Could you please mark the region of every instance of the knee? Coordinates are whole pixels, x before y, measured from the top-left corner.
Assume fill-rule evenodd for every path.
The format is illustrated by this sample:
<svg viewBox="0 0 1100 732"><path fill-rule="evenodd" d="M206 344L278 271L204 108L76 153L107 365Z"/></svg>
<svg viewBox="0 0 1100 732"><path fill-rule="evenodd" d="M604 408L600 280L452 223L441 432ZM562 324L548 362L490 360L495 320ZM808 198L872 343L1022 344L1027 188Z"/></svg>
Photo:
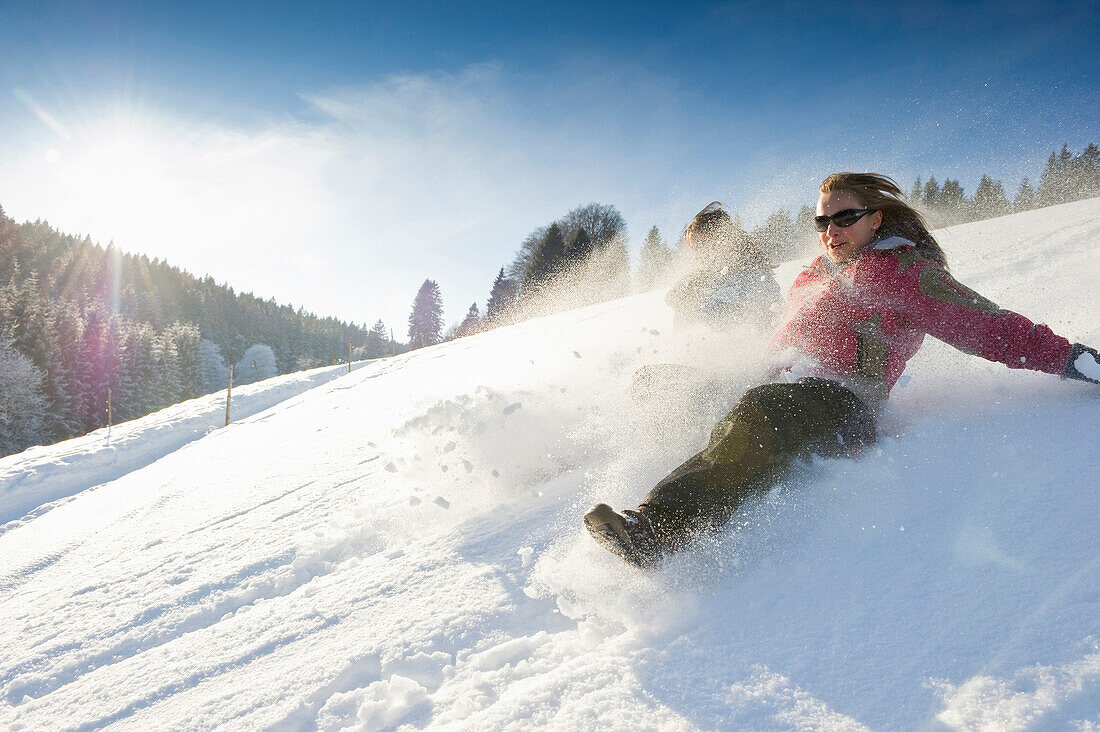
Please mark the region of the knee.
<svg viewBox="0 0 1100 732"><path fill-rule="evenodd" d="M740 462L747 459L753 462L767 462L766 456L771 454L776 431L768 412L754 393L759 387L748 392L741 398L732 411L713 428L708 445L703 454L708 461L714 464L726 464Z"/></svg>

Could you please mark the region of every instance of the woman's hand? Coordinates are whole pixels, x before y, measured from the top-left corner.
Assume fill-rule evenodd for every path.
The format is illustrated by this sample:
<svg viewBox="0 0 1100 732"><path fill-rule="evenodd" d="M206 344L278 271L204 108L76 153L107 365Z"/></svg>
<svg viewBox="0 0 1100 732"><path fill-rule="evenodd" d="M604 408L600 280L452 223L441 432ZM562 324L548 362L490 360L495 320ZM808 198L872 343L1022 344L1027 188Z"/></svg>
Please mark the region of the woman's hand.
<svg viewBox="0 0 1100 732"><path fill-rule="evenodd" d="M1075 343L1069 359L1062 376L1067 378L1100 384L1100 354L1094 349L1079 343Z"/></svg>

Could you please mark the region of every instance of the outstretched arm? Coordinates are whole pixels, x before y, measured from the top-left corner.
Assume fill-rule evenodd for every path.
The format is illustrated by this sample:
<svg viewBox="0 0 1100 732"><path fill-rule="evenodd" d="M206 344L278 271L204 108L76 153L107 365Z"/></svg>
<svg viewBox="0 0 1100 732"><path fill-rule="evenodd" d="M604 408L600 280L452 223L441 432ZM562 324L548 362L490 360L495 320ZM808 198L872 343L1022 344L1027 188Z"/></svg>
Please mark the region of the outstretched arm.
<svg viewBox="0 0 1100 732"><path fill-rule="evenodd" d="M901 311L927 333L964 351L1015 368L1022 368L1067 376L1074 345L1044 325L1034 323L1022 315L1003 309L957 281L943 268L930 262L920 262L901 273L894 295L903 301L899 303Z"/></svg>

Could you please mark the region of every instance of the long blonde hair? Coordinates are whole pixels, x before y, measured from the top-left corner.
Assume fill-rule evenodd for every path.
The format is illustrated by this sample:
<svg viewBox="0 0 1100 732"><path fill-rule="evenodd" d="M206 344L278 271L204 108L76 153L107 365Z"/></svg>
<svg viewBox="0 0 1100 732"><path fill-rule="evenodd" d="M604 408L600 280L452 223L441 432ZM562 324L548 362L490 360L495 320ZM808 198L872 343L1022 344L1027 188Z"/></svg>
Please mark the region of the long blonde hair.
<svg viewBox="0 0 1100 732"><path fill-rule="evenodd" d="M880 239L898 235L916 244L916 251L947 269L946 257L942 249L930 232L922 215L908 204L899 186L890 177L872 173L861 173L841 172L829 176L821 184L819 193L826 194L836 191L847 191L856 196L865 208L882 212L883 220L876 237Z"/></svg>

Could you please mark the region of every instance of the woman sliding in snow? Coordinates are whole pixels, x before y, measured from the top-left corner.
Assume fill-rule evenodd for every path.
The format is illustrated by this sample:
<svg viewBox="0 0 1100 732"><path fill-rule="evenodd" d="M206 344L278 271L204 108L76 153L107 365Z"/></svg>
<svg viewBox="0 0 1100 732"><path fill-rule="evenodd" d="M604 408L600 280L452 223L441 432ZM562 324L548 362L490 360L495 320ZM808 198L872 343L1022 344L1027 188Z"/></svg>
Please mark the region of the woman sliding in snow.
<svg viewBox="0 0 1100 732"><path fill-rule="evenodd" d="M708 446L657 484L635 510L616 511L599 503L584 516L585 527L604 547L642 567L686 545L701 532L722 526L748 496L769 490L796 459L813 454L829 457L854 456L876 440L876 415L927 333L966 352L1016 368L1025 368L1100 384L1100 365L1096 350L1070 341L1014 312L1007 311L957 282L949 273L944 255L919 214L904 202L901 191L889 177L873 174L837 173L822 182L814 223L824 252L795 280L788 297L789 319L772 338L777 360L774 382L751 388L713 429Z"/></svg>

